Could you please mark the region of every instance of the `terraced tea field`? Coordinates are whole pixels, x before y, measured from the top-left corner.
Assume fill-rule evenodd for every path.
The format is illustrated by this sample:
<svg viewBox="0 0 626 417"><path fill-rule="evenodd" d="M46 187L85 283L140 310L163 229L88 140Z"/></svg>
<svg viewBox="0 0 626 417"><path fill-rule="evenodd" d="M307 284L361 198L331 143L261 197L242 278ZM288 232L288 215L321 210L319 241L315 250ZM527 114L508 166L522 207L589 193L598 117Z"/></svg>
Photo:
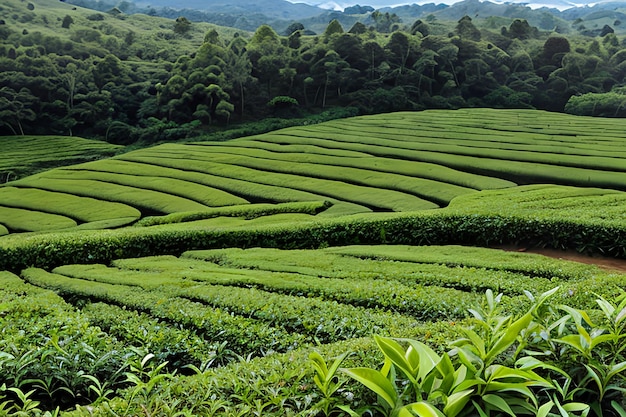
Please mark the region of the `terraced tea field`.
<svg viewBox="0 0 626 417"><path fill-rule="evenodd" d="M467 406L495 407L506 414L512 393L523 395L510 403L520 415L600 415L611 415L626 407L621 391L626 363L623 347L626 275L584 264L488 247L500 245L524 245L555 248L626 258L626 126L623 121L585 118L541 112L469 109L360 117L291 128L221 143L171 143L50 170L0 185L0 385L0 415L125 416L153 415L280 416L360 415L391 415L394 411L383 402L411 394L393 391L411 384L410 378L393 381L403 370L391 371L372 336L387 336L433 350L421 359L409 350L403 360L421 362L441 354L441 386L468 377L456 392L422 396L449 417L470 417L472 411L449 407L451 399L468 398ZM346 376L354 366L373 378L381 368L388 390L377 396ZM528 347L534 342L543 350L519 365L510 359L518 349L504 341ZM509 389L515 378L494 376L501 370L546 379ZM598 380L583 375L589 369L604 373L607 396L597 398ZM561 361L575 365L570 383L559 373L550 373ZM464 390L484 371L493 372L495 382ZM554 385L578 387L568 398L561 398ZM502 365L476 366L489 355L502 361ZM459 350L467 342L477 347L464 357ZM315 369L308 355L320 353ZM545 358L551 365L542 368L537 360ZM568 313L551 325L547 319Z"/></svg>
<svg viewBox="0 0 626 417"><path fill-rule="evenodd" d="M523 291L539 294L560 285L555 303L565 303L588 309L594 306L591 292L614 298L622 291L626 276L604 272L596 267L529 254L455 246L348 246L315 250L243 249L238 248L190 251L177 256L157 256L114 260L111 264L72 264L51 269L27 268L18 276L8 273L0 274L4 303L2 351L17 340L44 345L29 354L30 359L42 362L43 370L32 369L27 375L34 379L46 377L37 372L48 372L45 355L83 358L49 375L48 384L58 388L64 386L73 393L86 390L87 381L77 379L69 386L66 377L75 372L97 373L113 387L124 386L124 380L114 373L124 352L136 361L149 352L161 363L168 362L163 372L181 372L158 392L164 404L176 400L177 410L186 407L199 415L210 415L212 406L220 405L229 412L251 410L256 401L267 401L272 395L289 401L266 406L266 412L293 414L307 412L315 393L307 381L306 355L313 349L329 356L345 350L356 350L360 359L371 363L374 358L371 334L418 338L440 348L456 336L455 324L466 320L469 308L480 304L486 289L504 293L503 304L508 311L519 312L529 303ZM41 326L23 327L30 318L19 311L33 302L42 325L52 327L42 333ZM0 373L5 381L12 382L19 363L5 360ZM128 404L140 404L143 399L126 396L123 403L112 404L120 412ZM45 341L46 333L59 335L59 350ZM184 376L187 364L207 371L195 376ZM210 387L211 398L202 400L203 387ZM64 397L60 392L52 401L58 405ZM88 354L84 345L93 346ZM251 393L249 383L257 387Z"/></svg>
<svg viewBox="0 0 626 417"><path fill-rule="evenodd" d="M626 190L626 136L623 122L530 111L468 109L464 110L389 114L337 120L316 125L296 127L221 143L207 142L162 145L119 155L113 158L58 168L12 182L0 188L0 224L9 232L59 230L81 226L85 228L107 228L130 224L141 218L185 212L201 212L219 207L296 202L330 202L329 208L319 215L329 217L359 213L420 211L445 207L455 198L486 190L503 189L529 184L553 184ZM97 215L85 216L92 204L102 204ZM36 221L27 221L31 212Z"/></svg>
<svg viewBox="0 0 626 417"><path fill-rule="evenodd" d="M4 183L41 171L55 167L69 165L81 162L113 156L119 151L123 149L123 146L109 144L105 142L74 137L54 136L6 136L0 138L0 150L0 183Z"/></svg>

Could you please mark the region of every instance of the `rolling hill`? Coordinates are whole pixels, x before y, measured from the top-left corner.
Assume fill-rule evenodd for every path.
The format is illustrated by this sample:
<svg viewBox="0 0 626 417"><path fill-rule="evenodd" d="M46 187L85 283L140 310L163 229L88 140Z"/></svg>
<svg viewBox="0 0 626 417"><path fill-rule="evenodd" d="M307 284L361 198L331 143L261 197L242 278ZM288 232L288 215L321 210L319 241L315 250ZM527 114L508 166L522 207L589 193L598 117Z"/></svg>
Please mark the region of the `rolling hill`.
<svg viewBox="0 0 626 417"><path fill-rule="evenodd" d="M73 227L92 228L118 227L148 216L162 216L188 212L200 212L243 205L305 202L329 204L320 216L334 216L361 213L431 210L447 206L457 198L488 190L503 189L532 184L552 184L626 191L626 174L623 125L619 120L594 119L536 111L467 109L454 111L430 111L358 117L296 127L224 142L171 143L121 154L112 158L58 168L7 183L0 187L2 215L0 222L10 232L64 229ZM97 216L85 215L81 200L88 206L102 202ZM28 213L50 220L28 221Z"/></svg>
<svg viewBox="0 0 626 417"><path fill-rule="evenodd" d="M580 410L621 410L626 405L620 397L599 398L597 384L581 368L623 376L626 359L623 348L626 275L589 265L493 248L504 244L558 248L626 258L625 126L623 120L579 117L532 110L473 109L402 112L308 124L223 142L168 143L40 172L0 185L0 235L0 279L0 380L4 381L0 396L5 414L60 415L66 417L102 415L166 415L312 416L327 411L389 406L366 389L374 387L359 375L375 375L388 389L389 402L413 401L413 394L400 391L382 374L388 366L399 387L413 385L415 370L425 369L436 390L418 404L438 416L465 397L468 409L452 415L466 417L496 402L501 409L523 405L522 414L531 417L558 407L549 401L559 393L555 378L564 377L580 388L560 406ZM10 157L1 161L6 170L37 162L52 147L65 148L67 155L105 155L120 149L92 141L45 137L12 142ZM485 396L480 390L486 374L500 372ZM512 375L523 379L523 388L511 390ZM550 364L542 363L533 353L540 352ZM388 360L381 371L381 352Z"/></svg>

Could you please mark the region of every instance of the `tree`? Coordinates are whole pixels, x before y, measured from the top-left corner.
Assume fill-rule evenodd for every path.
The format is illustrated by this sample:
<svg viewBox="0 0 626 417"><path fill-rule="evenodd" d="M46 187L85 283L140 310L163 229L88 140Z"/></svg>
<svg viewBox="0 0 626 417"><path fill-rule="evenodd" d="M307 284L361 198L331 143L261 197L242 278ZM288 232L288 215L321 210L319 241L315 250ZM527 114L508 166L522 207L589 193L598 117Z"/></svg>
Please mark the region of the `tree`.
<svg viewBox="0 0 626 417"><path fill-rule="evenodd" d="M34 121L36 118L36 114L32 109L37 99L27 88L22 88L17 92L12 87L5 86L0 89L0 119L4 125L8 126L14 134L25 135L24 131L22 121ZM12 120L15 124L19 131L15 131L15 127L11 123Z"/></svg>
<svg viewBox="0 0 626 417"><path fill-rule="evenodd" d="M529 39L536 36L538 31L536 28L532 28L529 24L525 19L515 19L511 24L506 34L507 37L523 40Z"/></svg>
<svg viewBox="0 0 626 417"><path fill-rule="evenodd" d="M69 29L71 24L75 23L74 22L71 16L67 15L63 18L62 23L62 28L64 28Z"/></svg>
<svg viewBox="0 0 626 417"><path fill-rule="evenodd" d="M208 106L211 114L220 117L225 118L228 123L230 116L235 107L229 102L230 96L219 86L215 84L211 84L207 89L209 100Z"/></svg>
<svg viewBox="0 0 626 417"><path fill-rule="evenodd" d="M108 54L101 60L96 63L92 71L94 82L100 91L107 83L111 82L115 84L124 84L130 82L129 72L121 60L116 56L112 54Z"/></svg>
<svg viewBox="0 0 626 417"><path fill-rule="evenodd" d="M360 37L349 33L345 33L334 39L332 43L332 49L338 53L342 59L349 63L351 67L362 71L368 68L368 64L367 55L363 47L362 41Z"/></svg>
<svg viewBox="0 0 626 417"><path fill-rule="evenodd" d="M361 22L356 22L348 32L352 34L359 35L363 34L367 32L367 27Z"/></svg>
<svg viewBox="0 0 626 417"><path fill-rule="evenodd" d="M231 81L234 84L238 86L238 90L240 97L240 114L244 116L245 106L244 93L246 84L254 80L252 76L252 64L249 58L247 51L243 50L238 54L236 50L230 49L226 64L228 69L227 76Z"/></svg>
<svg viewBox="0 0 626 417"><path fill-rule="evenodd" d="M373 22L375 30L382 33L388 33L396 30L398 25L401 21L400 17L394 13L391 14L388 12L383 13L377 10L370 14L369 19Z"/></svg>
<svg viewBox="0 0 626 417"><path fill-rule="evenodd" d="M325 109L329 86L334 85L336 86L338 95L341 95L341 90L340 75L343 69L349 69L349 64L345 61L334 51L328 51L324 57L313 65L312 71L314 75L314 79L317 81L323 80L321 86L323 86L322 103L322 107Z"/></svg>
<svg viewBox="0 0 626 417"><path fill-rule="evenodd" d="M181 35L187 35L191 28L191 23L186 17L180 16L182 17L178 17L175 21L174 27L173 29L176 34Z"/></svg>
<svg viewBox="0 0 626 417"><path fill-rule="evenodd" d="M324 33L324 39L328 41L332 36L336 35L340 35L344 33L344 30L341 24L337 19L333 19L328 25Z"/></svg>
<svg viewBox="0 0 626 417"><path fill-rule="evenodd" d="M369 77L370 81L375 80L378 75L377 70L384 61L385 57L385 53L383 49L377 42L373 41L369 41L364 44L363 48L365 52L365 57L368 61L369 71Z"/></svg>
<svg viewBox="0 0 626 417"><path fill-rule="evenodd" d="M459 20L455 29L455 33L457 33L461 39L469 40L474 41L480 41L481 37L481 33L472 22L472 19L466 15Z"/></svg>
<svg viewBox="0 0 626 417"><path fill-rule="evenodd" d="M302 44L301 39L302 35L301 31L296 31L289 35L288 40L288 45L290 49L292 49L296 50L300 48Z"/></svg>
<svg viewBox="0 0 626 417"><path fill-rule="evenodd" d="M431 50L427 50L422 53L420 57L413 66L413 69L419 74L418 89L418 95L421 90L423 84L427 84L428 88L428 92L432 97L433 91L432 87L435 80L435 69L437 65L436 57L436 53Z"/></svg>
<svg viewBox="0 0 626 417"><path fill-rule="evenodd" d="M273 96L272 92L273 82L279 79L280 73L280 69L287 67L289 62L289 57L286 49L282 44L279 37L273 29L267 25L261 25L255 32L248 44L248 54L253 68L252 75L259 79L259 81L266 84L268 97Z"/></svg>
<svg viewBox="0 0 626 417"><path fill-rule="evenodd" d="M415 34L420 33L424 37L429 35L430 33L430 26L426 23L419 19L415 21L411 27L410 32L413 35L417 35Z"/></svg>
<svg viewBox="0 0 626 417"><path fill-rule="evenodd" d="M457 60L459 49L458 47L452 44L448 44L437 51L437 56L449 67L451 72L453 76L454 83L457 87L460 85L459 81L455 67L455 61Z"/></svg>
<svg viewBox="0 0 626 417"><path fill-rule="evenodd" d="M221 43L219 33L214 29L210 29L205 35L204 39L204 43L207 43L215 45L222 46Z"/></svg>
<svg viewBox="0 0 626 417"><path fill-rule="evenodd" d="M391 36L385 48L387 53L388 61L391 65L396 75L395 78L395 84L398 85L398 81L407 71L411 69L417 58L417 53L418 45L413 43L411 39L404 33L396 30Z"/></svg>
<svg viewBox="0 0 626 417"><path fill-rule="evenodd" d="M565 105L565 112L571 114L587 116L614 117L626 117L626 95L619 91L612 91L605 93L590 93L572 96Z"/></svg>
<svg viewBox="0 0 626 417"><path fill-rule="evenodd" d="M608 25L605 24L600 32L599 36L602 37L604 37L609 34L614 34L614 29Z"/></svg>
<svg viewBox="0 0 626 417"><path fill-rule="evenodd" d="M285 36L289 36L293 34L295 32L304 30L305 28L303 24L299 22L295 22L291 24L285 29L284 34Z"/></svg>
<svg viewBox="0 0 626 417"><path fill-rule="evenodd" d="M545 62L560 66L560 63L564 54L570 52L570 44L566 37L558 36L551 36L544 42L542 53L542 57Z"/></svg>

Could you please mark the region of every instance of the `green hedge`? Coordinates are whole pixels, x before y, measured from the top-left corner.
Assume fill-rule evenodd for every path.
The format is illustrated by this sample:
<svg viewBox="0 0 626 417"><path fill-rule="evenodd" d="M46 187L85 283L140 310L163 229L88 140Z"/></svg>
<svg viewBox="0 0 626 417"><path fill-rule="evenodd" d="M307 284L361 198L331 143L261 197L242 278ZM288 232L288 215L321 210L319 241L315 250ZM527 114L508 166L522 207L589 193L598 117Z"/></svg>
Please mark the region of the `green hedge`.
<svg viewBox="0 0 626 417"><path fill-rule="evenodd" d="M337 179L326 179L272 171L273 161L256 168L233 164L227 161L221 162L213 155L209 155L205 158L201 155L195 155L176 161L156 148L143 151L139 156L123 154L122 158L126 160L144 161L153 164L194 170L220 177L235 179L249 183L253 185L258 184L277 186L301 192L306 192L316 196L316 200L332 198L386 211L410 211L415 210L437 208L436 204L403 192L363 185L353 184Z"/></svg>
<svg viewBox="0 0 626 417"><path fill-rule="evenodd" d="M47 213L25 209L0 206L0 218L7 229L17 232L42 231L63 229L70 228L77 226L77 222L68 217L56 214Z"/></svg>
<svg viewBox="0 0 626 417"><path fill-rule="evenodd" d="M0 340L0 380L8 388L19 389L24 393L30 392L28 401L39 401L43 408L51 410L58 406L63 409L79 404L89 404L97 398L89 387L93 382L84 376L95 377L109 388L116 389L124 384L121 369L124 363L125 347L97 327L92 325L87 318L53 292L24 282L18 276L0 270L0 326L2 333ZM22 403L14 394L3 389L0 393L5 413L7 404ZM24 415L36 415L25 412Z"/></svg>
<svg viewBox="0 0 626 417"><path fill-rule="evenodd" d="M556 160L549 163L545 163L507 159L498 159L491 156L487 149L482 156L464 155L449 153L445 153L445 149L420 150L416 145L415 149L390 145L379 144L380 139L375 137L371 139L371 144L360 143L349 141L341 142L339 137L335 136L331 139L319 132L309 131L303 131L300 136L287 136L279 134L269 134L264 139L280 143L287 141L299 144L306 144L364 152L369 152L375 156L388 157L435 164L449 167L464 172L499 178L519 184L540 183L551 183L589 187L601 187L625 190L626 178L626 172L606 171L598 167L591 169L567 166L559 166ZM402 146L407 142L400 142ZM346 137L351 137L347 132Z"/></svg>
<svg viewBox="0 0 626 417"><path fill-rule="evenodd" d="M272 204L251 204L209 209L205 211L174 213L166 216L150 217L143 218L134 225L137 226L151 226L163 224L169 224L208 219L225 216L230 217L242 217L247 219L251 219L279 213L302 213L315 215L329 208L333 205L330 201L321 201L319 202L303 202Z"/></svg>
<svg viewBox="0 0 626 417"><path fill-rule="evenodd" d="M82 315L89 319L90 324L99 327L110 336L115 338L126 347L138 348L154 354L159 363L168 361L168 369L181 371L186 366L191 364L199 367L213 358L220 347L220 343L209 343L200 337L192 330L184 328L179 328L163 320L158 320L147 314L110 304L98 302L85 304L80 310ZM232 356L220 357L216 364L223 364L234 357Z"/></svg>
<svg viewBox="0 0 626 417"><path fill-rule="evenodd" d="M537 277L549 279L556 278L567 280L574 279L586 279L597 273L599 269L595 266L577 263L551 258L537 254L514 251L497 250L470 246L442 246L438 245L426 246L382 245L374 246L353 246L324 249L328 252L365 259L407 262L418 264L420 268L424 268L424 264L442 264L450 267L483 268L495 271L503 271L523 274L535 281ZM513 275L511 285L521 278L517 275ZM530 283L522 283L519 287L526 288ZM551 288L543 287L541 292L546 291ZM501 291L506 289L500 286Z"/></svg>
<svg viewBox="0 0 626 417"><path fill-rule="evenodd" d="M102 183L109 187L119 186L136 188L139 192L152 191L159 192L169 196L182 198L208 206L220 206L238 204L246 204L245 200L218 189L190 181L160 176L152 176L145 174L132 174L112 172L94 171L80 165L70 168L57 169L40 175L41 178L52 182L60 180L97 181Z"/></svg>
<svg viewBox="0 0 626 417"><path fill-rule="evenodd" d="M54 268L54 273L78 279L117 285L128 288L137 286L145 290L157 289L171 297L180 297L201 302L219 311L257 320L290 333L306 335L310 342L327 343L376 333L395 334L415 325L414 319L387 312L375 311L367 308L380 308L406 313L423 320L442 318L458 319L466 314L466 308L477 301L477 296L450 289L410 287L394 281L364 282L360 281L350 282L343 280L324 280L301 285L300 291L290 291L290 294L277 293L256 288L247 288L249 285L231 286L232 282L220 282L220 277L229 276L235 278L236 271L218 270L210 274L211 278L203 279L207 273L198 273L193 269L176 273L163 264L155 271L122 270L95 265L71 265ZM189 260L188 268L198 267ZM189 279L200 281L194 285ZM298 293L303 291L307 292L306 296Z"/></svg>
<svg viewBox="0 0 626 417"><path fill-rule="evenodd" d="M456 185L453 178L448 181L437 178L431 173L428 178L422 178L417 166L408 167L405 161L398 161L400 166L405 162L405 172L395 172L387 170L378 169L378 160L371 158L358 158L348 167L343 162L346 158L324 158L313 155L291 155L287 158L276 158L273 153L258 149L240 148L233 146L204 146L202 156L197 150L190 155L185 155L186 158L199 159L226 164L236 168L241 167L286 174L292 174L308 177L307 181L314 179L326 179L379 188L383 190L390 189L412 194L441 205L447 205L452 198L474 191L464 186ZM501 181L499 188L513 186L511 182ZM455 172L451 177L462 178L464 174L459 172ZM358 161L367 161L367 163L358 163ZM391 160L388 165L394 165Z"/></svg>
<svg viewBox="0 0 626 417"><path fill-rule="evenodd" d="M461 263L451 266L402 261L403 248L408 252L419 251L421 247L385 246L391 253L396 247L400 253L397 257L385 257L381 247L350 246L317 250L284 250L263 248L192 251L183 254L182 258L205 259L206 265L193 263L193 279L228 282L240 282L240 285L252 284L283 291L298 292L350 302L367 303L409 312L420 317L429 311L464 313L466 304L475 302L473 297L464 292L482 292L488 288L510 295L523 295L523 291L544 292L555 285L551 279L500 270L491 270L463 267ZM164 268L177 262L168 259L158 257L149 262L144 259L116 261L114 265L121 265L125 268L146 270ZM215 262L222 268L232 268L230 275L216 276L220 269L208 262ZM484 257L489 258L495 250L485 250ZM394 286L407 286L403 291L392 290ZM417 291L419 295L416 300L407 300ZM181 269L184 264L182 260L177 263ZM571 277L562 273L563 280ZM206 271L205 278L201 275L201 271ZM442 257L440 262L445 263L446 258ZM456 298L458 304L450 302ZM423 304L415 309L418 302ZM311 277L325 278L320 280Z"/></svg>
<svg viewBox="0 0 626 417"><path fill-rule="evenodd" d="M371 171L385 172L433 180L479 190L488 189L494 189L515 186L512 182L496 178L482 176L456 170L440 165L382 157L373 157L367 153L340 149L330 149L308 145L286 144L279 144L263 141L263 135L252 139L248 138L229 142L228 146L209 143L205 144L213 151L222 149L233 153L284 161L291 161L301 163L309 163L365 169Z"/></svg>
<svg viewBox="0 0 626 417"><path fill-rule="evenodd" d="M39 171L65 165L112 156L122 150L123 146L113 145L101 141L65 136L27 136L8 136L0 137L0 148L2 152L0 156L0 173L9 172L17 178Z"/></svg>
<svg viewBox="0 0 626 417"><path fill-rule="evenodd" d="M166 290L138 291L136 287L121 285L116 285L70 278L35 268L28 268L22 272L23 278L30 283L45 288L53 290L62 295L75 298L81 298L87 301L98 301L118 305L141 312L145 312L159 319L171 321L195 330L201 337L210 342L219 342L226 341L231 349L243 356L250 354L257 356L272 351L285 351L293 349L305 342L305 337L299 334L290 333L279 328L272 327L253 319L232 315L225 311L208 307L201 303L190 301Z"/></svg>
<svg viewBox="0 0 626 417"><path fill-rule="evenodd" d="M247 179L231 178L226 175L229 167L221 167L225 170L217 172L213 175L205 173L207 165L205 161L197 161L190 159L171 159L155 156L145 156L141 154L125 154L120 157L127 161L143 163L173 171L171 175L179 175L178 171L187 170L196 177L202 176L207 183L252 202L272 202L276 203L300 201L312 201L329 200L335 202L334 199L326 198L322 195L275 184L269 184L256 182L254 174ZM342 202L342 205L348 214L371 211L365 207L352 203Z"/></svg>
<svg viewBox="0 0 626 417"><path fill-rule="evenodd" d="M576 219L550 217L462 214L445 209L437 212L424 212L420 214L389 214L374 216L353 216L335 220L327 220L301 224L284 224L260 226L256 229L192 230L152 227L76 233L50 234L45 236L7 237L0 240L0 269L18 271L29 266L48 268L66 264L90 262L109 263L112 259L162 254L179 254L187 250L230 247L246 248L256 246L286 248L313 248L359 244L403 244L407 245L468 244L479 246L519 242L556 248L567 248L596 252L618 257L626 257L626 226L612 223L592 222L580 222Z"/></svg>
<svg viewBox="0 0 626 417"><path fill-rule="evenodd" d="M66 216L81 222L91 222L116 218L126 218L133 217L137 220L141 214L138 210L127 205L68 194L53 192L31 188L18 188L10 186L0 187L0 206L19 208Z"/></svg>
<svg viewBox="0 0 626 417"><path fill-rule="evenodd" d="M66 178L54 178L49 175L55 171L51 171L44 174L38 174L12 183L16 186L34 188L51 191L67 193L85 197L90 197L129 205L142 211L162 213L166 214L181 211L196 211L206 209L207 206L192 200L162 192L89 179L80 179L76 177Z"/></svg>
<svg viewBox="0 0 626 417"><path fill-rule="evenodd" d="M213 179L202 174L183 170L176 170L146 163L139 163L111 158L106 160L96 161L85 164L77 165L64 168L63 172L70 176L82 176L87 175L93 179L103 180L122 185L126 185L166 192L188 198L210 206L222 206L238 204L247 204L246 200L223 190L218 186L214 186ZM141 150L126 155L141 154Z"/></svg>

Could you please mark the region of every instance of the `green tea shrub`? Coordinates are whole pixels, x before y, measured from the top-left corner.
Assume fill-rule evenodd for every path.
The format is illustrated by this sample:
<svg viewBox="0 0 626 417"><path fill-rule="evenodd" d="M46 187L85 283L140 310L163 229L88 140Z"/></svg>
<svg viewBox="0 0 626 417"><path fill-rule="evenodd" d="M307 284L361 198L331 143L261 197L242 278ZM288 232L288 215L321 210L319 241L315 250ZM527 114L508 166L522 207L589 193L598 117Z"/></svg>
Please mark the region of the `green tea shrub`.
<svg viewBox="0 0 626 417"><path fill-rule="evenodd" d="M234 353L220 351L220 343L209 344L191 330L172 326L166 322L156 320L149 315L110 304L98 302L87 304L81 309L81 313L88 318L91 324L99 327L109 335L116 338L126 346L131 346L147 352L152 352L159 363L167 362L167 369L171 371L184 371L184 366L193 365L199 367L209 363L214 366L218 364L223 364L235 358Z"/></svg>
<svg viewBox="0 0 626 417"><path fill-rule="evenodd" d="M0 216L6 228L16 231L38 231L55 230L75 227L77 224L73 219L60 215L24 209L7 207L0 206Z"/></svg>
<svg viewBox="0 0 626 417"><path fill-rule="evenodd" d="M330 248L319 250L286 250L263 248L190 251L183 253L179 262L182 273L188 273L182 269L184 265L193 267L195 271L187 277L210 282L226 282L238 285L255 285L272 291L317 294L353 302L362 305L367 302L406 311L421 316L418 311L429 311L426 305L430 299L443 312L442 301L458 299L458 304L449 312L466 310L461 306L467 302L463 295L450 291L449 296L444 296L439 287L469 292L481 292L489 288L501 291L508 295L523 295L523 290L536 291L545 291L553 286L553 280L504 270L475 269L469 262L467 268L460 263L443 265L422 263L421 260L410 261L412 252L417 252L418 259L421 247L390 246L357 246ZM159 262L160 258L154 258L153 262L127 260L115 263L129 269L160 270L171 265L170 261ZM238 274L229 269L222 274L217 267L195 262L189 265L182 261L186 258L200 259L215 263L225 268L238 268ZM413 309L417 300L407 300L417 291L430 296L418 297L423 306ZM559 275L564 279L575 278L566 274L574 268L568 262L561 262L565 271ZM497 251L484 249L484 256L495 255ZM382 255L392 253L395 247L399 253L398 257ZM323 280L310 280L309 276L324 278ZM393 294L394 300L389 300L389 294ZM370 290L373 295L365 296ZM452 253L457 251L448 249Z"/></svg>
<svg viewBox="0 0 626 417"><path fill-rule="evenodd" d="M387 415L404 415L461 416L498 414L544 416L554 412L563 415L587 416L591 411L596 415L623 414L626 404L623 397L626 359L622 342L626 323L626 298L623 293L612 303L601 297L597 298L597 314L566 306L553 305L549 300L556 288L537 297L527 293L532 304L526 312L517 316L504 313L500 303L502 298L487 290L486 305L470 310L474 318L461 326L461 337L451 343L449 353L439 354L426 344L415 339L394 339L375 336L375 341L385 358L382 367L340 367L344 354L329 367L320 354L309 356L315 372L315 383L327 401L317 404L326 415L342 410L358 415L367 410L378 410ZM364 396L350 404L340 397L334 387L348 384L340 375L345 375L373 392L377 397Z"/></svg>
<svg viewBox="0 0 626 417"><path fill-rule="evenodd" d="M207 205L179 196L173 195L166 191L160 191L90 179L86 174L84 179L76 178L49 178L33 176L12 183L18 186L31 187L51 191L73 194L126 204L149 213L169 213L181 211L195 211L206 209Z"/></svg>
<svg viewBox="0 0 626 417"><path fill-rule="evenodd" d="M57 407L64 409L79 404L87 404L96 400L100 395L89 387L94 384L115 389L125 384L120 371L124 364L124 347L102 332L100 328L92 325L86 317L77 312L60 297L52 292L26 283L16 276L6 272L0 272L0 296L3 301L0 305L0 325L2 329L0 341L0 376L4 389L0 390L0 398L8 402L9 410L27 406L26 401L34 408L52 410Z"/></svg>
<svg viewBox="0 0 626 417"><path fill-rule="evenodd" d="M80 138L73 136L6 136L0 137L0 147L4 150L0 156L0 172L11 172L16 179L58 166L68 165L101 158L113 156L122 150L121 146L113 145L100 141Z"/></svg>
<svg viewBox="0 0 626 417"><path fill-rule="evenodd" d="M116 218L132 218L137 219L142 215L138 210L127 205L68 194L52 192L33 188L22 189L8 186L0 188L0 205L7 207L19 208L65 216L80 222L92 222Z"/></svg>
<svg viewBox="0 0 626 417"><path fill-rule="evenodd" d="M325 252L333 253L355 257L362 259L383 260L415 263L419 264L422 271L425 264L441 264L451 267L480 268L497 271L505 271L522 274L541 282L535 278L545 278L549 279L558 278L567 280L588 278L599 272L596 266L570 262L527 252L499 250L471 246L449 245L410 246L402 245L363 245L346 247L326 248ZM511 275L511 282L520 283L522 276L518 275ZM530 290L531 281L517 286ZM495 276L490 275L488 279L495 280ZM540 288L535 288L532 292L539 292ZM505 286L498 290L505 292ZM541 292L545 291L549 288L542 288Z"/></svg>
<svg viewBox="0 0 626 417"><path fill-rule="evenodd" d="M248 219L256 218L278 213L303 213L315 215L331 207L333 203L329 201L321 202L304 202L292 203L270 204L256 204L226 207L211 209L200 212L190 212L174 213L169 215L156 217L146 217L137 222L134 226L148 226L186 222L224 216L241 217Z"/></svg>
<svg viewBox="0 0 626 417"><path fill-rule="evenodd" d="M202 337L210 342L218 342L227 341L229 347L243 355L261 355L265 352L290 350L302 344L305 338L299 334L292 334L279 328L272 327L256 320L238 316L233 316L224 310L211 308L203 304L179 297L177 293L167 289L137 292L132 286L111 284L75 279L33 268L29 268L22 273L24 279L33 284L56 291L60 294L90 301L100 301L122 306L142 312L147 312L156 318L176 322L193 329Z"/></svg>

